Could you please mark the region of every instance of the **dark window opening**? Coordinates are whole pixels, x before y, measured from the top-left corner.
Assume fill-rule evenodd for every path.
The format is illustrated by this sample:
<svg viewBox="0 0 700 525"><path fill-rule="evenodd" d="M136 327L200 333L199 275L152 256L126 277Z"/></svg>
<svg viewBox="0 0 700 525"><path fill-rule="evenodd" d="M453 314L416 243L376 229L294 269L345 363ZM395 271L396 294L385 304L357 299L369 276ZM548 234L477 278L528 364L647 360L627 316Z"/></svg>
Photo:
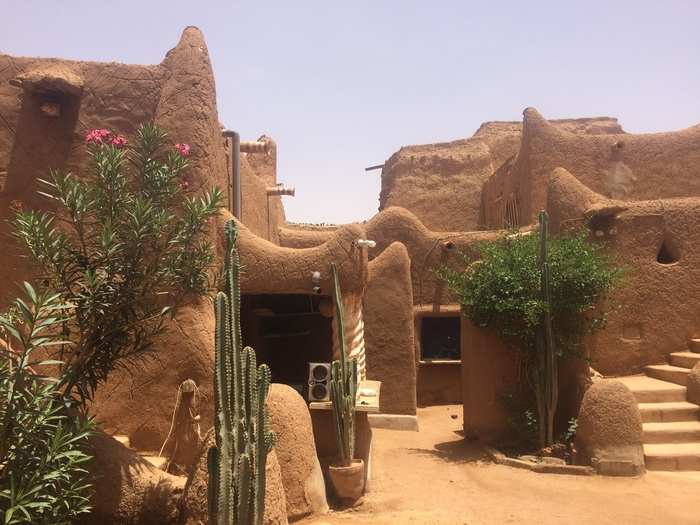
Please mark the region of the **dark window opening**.
<svg viewBox="0 0 700 525"><path fill-rule="evenodd" d="M460 348L461 320L459 316L440 317L426 316L421 319L420 342L421 356L421 360L427 361L436 360L461 360L461 355Z"/></svg>
<svg viewBox="0 0 700 525"><path fill-rule="evenodd" d="M662 243L657 255L657 262L661 264L667 265L675 263L679 261L680 255L677 249L674 244L667 239L665 239Z"/></svg>
<svg viewBox="0 0 700 525"><path fill-rule="evenodd" d="M266 363L270 368L273 382L286 384L293 387L306 398L308 393L309 367L310 362L326 363L332 361L332 318L321 313L321 303L331 300L326 296L299 294L268 294L264 295L243 295L241 306L241 321L243 344L255 348L258 363Z"/></svg>

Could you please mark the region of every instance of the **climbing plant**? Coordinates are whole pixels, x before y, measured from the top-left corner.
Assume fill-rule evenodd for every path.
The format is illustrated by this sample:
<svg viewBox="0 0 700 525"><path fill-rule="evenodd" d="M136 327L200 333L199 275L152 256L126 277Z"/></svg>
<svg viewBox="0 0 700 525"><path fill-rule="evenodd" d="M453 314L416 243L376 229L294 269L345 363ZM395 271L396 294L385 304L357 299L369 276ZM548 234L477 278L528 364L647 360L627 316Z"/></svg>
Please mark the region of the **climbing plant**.
<svg viewBox="0 0 700 525"><path fill-rule="evenodd" d="M198 195L191 195L186 174L190 145L168 146L166 133L154 125L146 124L139 127L132 146L124 136L102 129L91 130L85 138L90 161L90 172L81 177L59 171L52 171L48 180L42 180L42 195L52 203L55 211L26 210L17 205L14 220L17 237L26 248L47 286L57 292L69 308L70 318L62 324L63 338L74 344L58 346L53 356L61 362L61 379L57 387L65 397L73 396L82 401L92 399L95 390L115 368L127 365L151 351L154 338L163 328L163 321L187 294L203 294L208 287L208 269L213 259L212 249L204 233L208 221L217 213L223 195L215 188Z"/></svg>
<svg viewBox="0 0 700 525"><path fill-rule="evenodd" d="M553 435L551 428L552 415L556 408L556 396L552 394L555 370L551 360L564 356L583 356L582 347L584 336L603 326L606 313L597 306L601 300L619 281L622 271L601 245L590 241L588 230L570 230L554 236L540 236L538 231L524 233L512 232L497 239L480 243L477 256L462 255L464 269L441 268L438 273L457 296L465 314L477 326L491 328L511 347L520 352L538 401L537 420L540 430L540 445L550 444ZM547 346L551 354L547 360ZM547 320L552 328L546 329ZM546 282L547 294L543 293Z"/></svg>

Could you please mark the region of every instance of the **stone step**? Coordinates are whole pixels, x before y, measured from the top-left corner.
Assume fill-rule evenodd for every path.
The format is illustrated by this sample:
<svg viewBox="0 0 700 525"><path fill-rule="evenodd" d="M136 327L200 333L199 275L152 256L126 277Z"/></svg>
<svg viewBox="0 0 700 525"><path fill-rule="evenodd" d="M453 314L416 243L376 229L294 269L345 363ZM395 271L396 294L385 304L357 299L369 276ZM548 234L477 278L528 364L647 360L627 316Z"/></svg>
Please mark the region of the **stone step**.
<svg viewBox="0 0 700 525"><path fill-rule="evenodd" d="M691 369L669 365L651 365L644 367L645 373L650 377L684 386L686 385L688 376Z"/></svg>
<svg viewBox="0 0 700 525"><path fill-rule="evenodd" d="M670 354L670 364L677 367L681 367L691 369L700 361L700 353L692 352L676 352Z"/></svg>
<svg viewBox="0 0 700 525"><path fill-rule="evenodd" d="M643 439L645 444L651 444L664 443L668 444L675 443L679 443L700 442L700 421L684 421L680 422L652 422L643 424Z"/></svg>
<svg viewBox="0 0 700 525"><path fill-rule="evenodd" d="M698 405L686 402L678 401L679 402L651 403L639 403L639 408L643 423L658 422L698 421L698 416L700 409Z"/></svg>
<svg viewBox="0 0 700 525"><path fill-rule="evenodd" d="M665 471L684 470L700 470L700 442L692 443L670 444L644 444L645 462L647 470L661 470Z"/></svg>
<svg viewBox="0 0 700 525"><path fill-rule="evenodd" d="M695 338L697 339L691 339L689 343L689 347L691 352L696 353L700 353L700 339Z"/></svg>
<svg viewBox="0 0 700 525"><path fill-rule="evenodd" d="M125 447L130 448L130 438L126 435L115 434L115 435L111 436L116 440L123 444Z"/></svg>
<svg viewBox="0 0 700 525"><path fill-rule="evenodd" d="M630 376L614 378L627 386L633 393L638 403L655 403L682 402L686 402L686 387L641 375L639 376Z"/></svg>

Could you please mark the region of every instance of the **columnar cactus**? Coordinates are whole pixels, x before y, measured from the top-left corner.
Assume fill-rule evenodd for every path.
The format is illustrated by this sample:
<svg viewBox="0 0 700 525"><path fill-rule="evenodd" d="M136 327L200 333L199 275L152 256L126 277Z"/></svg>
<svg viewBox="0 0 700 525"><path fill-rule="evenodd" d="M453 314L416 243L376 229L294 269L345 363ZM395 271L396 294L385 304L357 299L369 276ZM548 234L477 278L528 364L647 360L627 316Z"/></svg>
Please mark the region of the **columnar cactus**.
<svg viewBox="0 0 700 525"><path fill-rule="evenodd" d="M549 264L547 253L548 217L546 211L541 211L539 215L540 237L540 246L539 261L541 280L541 299L545 306L537 333L536 343L538 364L537 371L537 397L539 421L539 440L541 448L553 444L554 432L554 417L558 401L558 379L557 356L553 336L551 308Z"/></svg>
<svg viewBox="0 0 700 525"><path fill-rule="evenodd" d="M355 359L348 359L346 350L342 299L336 266L332 262L331 269L333 284L333 295L335 306L340 353L340 359L333 361L331 369L330 395L332 403L336 437L342 466L350 466L354 456L354 448L355 440L354 425L357 385L357 363Z"/></svg>
<svg viewBox="0 0 700 525"><path fill-rule="evenodd" d="M211 447L208 452L209 490L209 523L213 525L261 525L263 521L265 490L265 471L267 455L274 445L275 435L270 431L265 403L270 383L270 369L265 365L256 366L256 353L251 347L242 348L240 321L240 262L236 247L237 233L235 223L232 219L226 226L228 250L224 273L225 281L224 290L218 293L215 300L216 331L215 336L215 429L216 445Z"/></svg>

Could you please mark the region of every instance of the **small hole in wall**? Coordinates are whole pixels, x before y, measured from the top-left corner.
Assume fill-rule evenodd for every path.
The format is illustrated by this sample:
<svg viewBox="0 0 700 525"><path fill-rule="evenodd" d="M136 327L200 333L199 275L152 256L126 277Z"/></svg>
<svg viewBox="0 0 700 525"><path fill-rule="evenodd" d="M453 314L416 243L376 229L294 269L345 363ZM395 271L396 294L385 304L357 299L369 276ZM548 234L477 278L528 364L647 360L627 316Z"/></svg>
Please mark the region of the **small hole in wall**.
<svg viewBox="0 0 700 525"><path fill-rule="evenodd" d="M669 265L678 262L680 258L680 254L676 246L668 239L664 239L658 251L656 259L658 263L665 265Z"/></svg>

